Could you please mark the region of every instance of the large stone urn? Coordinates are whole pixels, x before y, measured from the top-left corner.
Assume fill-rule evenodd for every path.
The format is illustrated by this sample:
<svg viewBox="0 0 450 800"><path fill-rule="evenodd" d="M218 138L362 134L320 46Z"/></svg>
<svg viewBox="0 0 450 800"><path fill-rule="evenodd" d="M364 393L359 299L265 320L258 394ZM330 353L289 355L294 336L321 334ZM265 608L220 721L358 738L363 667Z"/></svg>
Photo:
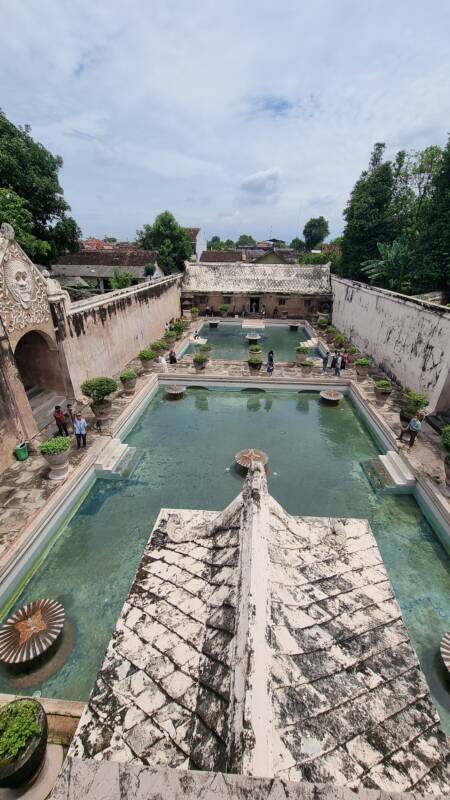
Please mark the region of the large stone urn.
<svg viewBox="0 0 450 800"><path fill-rule="evenodd" d="M36 707L36 721L40 728L40 733L33 733L26 744L14 758L0 760L0 787L15 789L31 781L42 767L45 759L48 733L47 717L43 708L37 701L23 698L7 704L6 709L18 703L33 703Z"/></svg>
<svg viewBox="0 0 450 800"><path fill-rule="evenodd" d="M66 479L68 475L69 465L69 450L58 454L42 454L50 467L49 479L57 481L62 481Z"/></svg>

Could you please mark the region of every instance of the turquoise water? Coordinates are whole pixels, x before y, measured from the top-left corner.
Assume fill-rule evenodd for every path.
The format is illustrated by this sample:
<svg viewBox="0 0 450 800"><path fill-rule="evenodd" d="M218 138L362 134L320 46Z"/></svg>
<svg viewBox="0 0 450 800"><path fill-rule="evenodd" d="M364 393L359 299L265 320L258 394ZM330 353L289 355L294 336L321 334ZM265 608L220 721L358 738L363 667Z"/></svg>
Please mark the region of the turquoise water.
<svg viewBox="0 0 450 800"><path fill-rule="evenodd" d="M61 671L27 691L41 690L44 696L83 700L87 698L157 514L162 506L215 509L220 510L240 491L242 480L233 469L234 452L248 446L263 448L270 456L269 488L274 497L293 515L369 517L412 639L446 729L450 733L450 687L439 658L439 640L448 626L449 610L450 562L412 497L378 495L371 490L359 463L376 455L378 448L348 399L337 408L320 404L318 394L276 390L260 393L244 391L190 389L185 399L177 402L164 401L162 391L155 396L126 441L140 450L143 455L129 481L98 480L14 606L39 597L52 596L62 602L75 635L75 647ZM14 691L16 686L4 669L0 674L0 691Z"/></svg>
<svg viewBox="0 0 450 800"><path fill-rule="evenodd" d="M211 354L211 359L238 360L247 360L249 353L249 345L246 339L249 329L242 329L241 324L219 324L218 328L210 328L207 321L201 327L201 336L206 338L213 347ZM265 329L254 329L261 337L260 343L262 347L263 357L266 358L268 351L273 349L275 362L280 361L295 361L295 349L298 344L309 339L306 329L300 326L297 331L290 331L288 325L266 325ZM315 357L320 355L318 348L310 348L310 357ZM186 351L187 354L191 354L197 350L195 344L190 344Z"/></svg>

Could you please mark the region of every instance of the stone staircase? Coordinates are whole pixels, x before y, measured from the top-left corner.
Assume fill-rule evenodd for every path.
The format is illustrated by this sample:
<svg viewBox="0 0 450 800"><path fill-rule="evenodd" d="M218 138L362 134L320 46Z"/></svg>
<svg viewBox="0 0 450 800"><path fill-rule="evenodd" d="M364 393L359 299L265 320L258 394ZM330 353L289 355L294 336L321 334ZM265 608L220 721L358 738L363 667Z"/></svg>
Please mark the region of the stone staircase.
<svg viewBox="0 0 450 800"><path fill-rule="evenodd" d="M362 467L372 486L377 491L387 493L404 494L412 492L415 484L415 480L414 476L410 471L399 454L392 450L388 450L386 454L381 455L362 463Z"/></svg>
<svg viewBox="0 0 450 800"><path fill-rule="evenodd" d="M46 390L40 387L33 387L27 390L27 396L39 431L43 430L49 423L53 421L53 412L55 405L60 405L64 407L66 401L65 397L51 390Z"/></svg>
<svg viewBox="0 0 450 800"><path fill-rule="evenodd" d="M123 443L117 438L111 438L107 445L98 455L94 465L97 477L116 480L129 478L139 459L140 455L135 448Z"/></svg>

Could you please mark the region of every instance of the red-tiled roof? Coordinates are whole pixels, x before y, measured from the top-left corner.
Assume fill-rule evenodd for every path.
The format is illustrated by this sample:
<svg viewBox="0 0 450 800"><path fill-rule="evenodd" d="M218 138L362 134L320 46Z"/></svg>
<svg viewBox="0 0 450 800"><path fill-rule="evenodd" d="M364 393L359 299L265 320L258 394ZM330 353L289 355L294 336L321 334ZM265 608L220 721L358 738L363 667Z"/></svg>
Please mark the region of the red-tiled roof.
<svg viewBox="0 0 450 800"><path fill-rule="evenodd" d="M217 251L207 250L202 252L200 258L200 262L205 263L215 263L236 262L245 260L244 259L242 251L232 250Z"/></svg>
<svg viewBox="0 0 450 800"><path fill-rule="evenodd" d="M145 265L157 261L158 252L134 248L116 248L112 250L83 250L77 253L67 254L58 258L55 264L86 265L92 266L99 265L118 267L137 266Z"/></svg>

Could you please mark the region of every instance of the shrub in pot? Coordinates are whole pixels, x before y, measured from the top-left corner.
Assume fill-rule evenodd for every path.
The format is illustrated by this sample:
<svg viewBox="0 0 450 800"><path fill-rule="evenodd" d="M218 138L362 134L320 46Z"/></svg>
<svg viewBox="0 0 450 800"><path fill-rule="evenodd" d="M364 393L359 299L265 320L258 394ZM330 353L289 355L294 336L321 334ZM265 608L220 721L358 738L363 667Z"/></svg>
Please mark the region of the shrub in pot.
<svg viewBox="0 0 450 800"><path fill-rule="evenodd" d="M338 333L337 335L336 333L334 340L335 344L338 348L342 348L344 345L346 341L346 339L345 335Z"/></svg>
<svg viewBox="0 0 450 800"><path fill-rule="evenodd" d="M362 357L355 360L354 364L356 369L357 375L363 377L368 375L371 365L371 360L366 357Z"/></svg>
<svg viewBox="0 0 450 800"><path fill-rule="evenodd" d="M400 405L400 420L409 422L418 412L423 410L428 404L428 399L426 394L417 392L413 390L406 390L402 397Z"/></svg>
<svg viewBox="0 0 450 800"><path fill-rule="evenodd" d="M317 324L320 329L325 330L328 326L328 322L326 318L322 317L321 316L318 320Z"/></svg>
<svg viewBox="0 0 450 800"><path fill-rule="evenodd" d="M212 348L211 344L207 343L205 343L199 346L199 351L206 354L210 352L211 352Z"/></svg>
<svg viewBox="0 0 450 800"><path fill-rule="evenodd" d="M126 395L133 395L135 391L137 377L137 373L133 370L126 370L120 374L120 378Z"/></svg>
<svg viewBox="0 0 450 800"><path fill-rule="evenodd" d="M219 306L219 309L221 316L226 317L228 314L230 309L230 305L228 304L223 304Z"/></svg>
<svg viewBox="0 0 450 800"><path fill-rule="evenodd" d="M156 352L152 349L143 349L138 355L145 372L150 372L152 364L156 356Z"/></svg>
<svg viewBox="0 0 450 800"><path fill-rule="evenodd" d="M118 387L116 381L108 377L98 377L85 381L81 386L82 393L92 399L91 408L96 418L100 419L105 417L107 413L110 410L112 403L111 399L107 399L109 395L116 391Z"/></svg>
<svg viewBox="0 0 450 800"><path fill-rule="evenodd" d="M71 442L70 437L61 436L57 436L46 441L39 445L39 451L44 457L50 467L49 479L53 480L63 480L67 477L69 464L69 453Z"/></svg>
<svg viewBox="0 0 450 800"><path fill-rule="evenodd" d="M17 788L30 781L36 774L42 766L46 753L48 728L46 714L41 704L31 698L16 700L3 706L0 710L0 788Z"/></svg>
<svg viewBox="0 0 450 800"><path fill-rule="evenodd" d="M349 359L349 363L354 363L360 356L361 358L361 354L359 350L356 346L352 345L348 348Z"/></svg>
<svg viewBox="0 0 450 800"><path fill-rule="evenodd" d="M157 340L153 342L152 342L149 349L155 352L155 354L162 352L168 349L169 349L169 343L165 340Z"/></svg>
<svg viewBox="0 0 450 800"><path fill-rule="evenodd" d="M326 335L326 339L328 343L329 343L333 342L337 333L337 329L334 326L330 325L326 327L326 332L325 330Z"/></svg>
<svg viewBox="0 0 450 800"><path fill-rule="evenodd" d="M262 349L260 345L258 344L251 344L249 347L249 353L252 354L257 354L261 353Z"/></svg>
<svg viewBox="0 0 450 800"><path fill-rule="evenodd" d="M392 382L388 379L381 379L375 382L375 395L382 398L390 395L392 391Z"/></svg>
<svg viewBox="0 0 450 800"><path fill-rule="evenodd" d="M184 329L183 325L178 320L173 324L172 329L176 336L176 339L181 339L182 335L183 335Z"/></svg>
<svg viewBox="0 0 450 800"><path fill-rule="evenodd" d="M262 363L263 363L261 356L257 355L251 355L248 359L248 365L251 372L261 371Z"/></svg>
<svg viewBox="0 0 450 800"><path fill-rule="evenodd" d="M444 464L446 477L446 482L450 485L450 425L446 425L442 430L441 437L441 441L445 451L446 451L446 455L444 460Z"/></svg>
<svg viewBox="0 0 450 800"><path fill-rule="evenodd" d="M309 351L309 348L301 344L296 347L296 364L299 365L303 364L307 359Z"/></svg>
<svg viewBox="0 0 450 800"><path fill-rule="evenodd" d="M313 369L314 363L311 359L306 359L306 360L302 362L301 366L304 373L307 374L311 373L312 369Z"/></svg>
<svg viewBox="0 0 450 800"><path fill-rule="evenodd" d="M199 371L205 369L208 359L207 353L197 352L193 357L193 361L195 369Z"/></svg>
<svg viewBox="0 0 450 800"><path fill-rule="evenodd" d="M163 339L167 341L171 345L176 338L176 334L175 331L169 330L163 334Z"/></svg>
<svg viewBox="0 0 450 800"><path fill-rule="evenodd" d="M190 310L191 315L193 319L197 318L199 314L199 310L198 307L192 307Z"/></svg>

